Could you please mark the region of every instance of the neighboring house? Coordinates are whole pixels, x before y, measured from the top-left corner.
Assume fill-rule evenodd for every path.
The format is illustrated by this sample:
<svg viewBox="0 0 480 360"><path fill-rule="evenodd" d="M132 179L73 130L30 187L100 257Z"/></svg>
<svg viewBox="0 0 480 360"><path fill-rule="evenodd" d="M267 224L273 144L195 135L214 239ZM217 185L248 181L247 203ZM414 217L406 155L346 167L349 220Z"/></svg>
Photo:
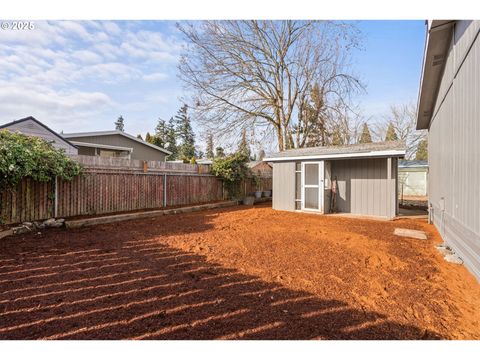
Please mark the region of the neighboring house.
<svg viewBox="0 0 480 360"><path fill-rule="evenodd" d="M399 194L401 198L404 196L427 196L427 194L428 162L423 160L400 160L398 164L399 180Z"/></svg>
<svg viewBox="0 0 480 360"><path fill-rule="evenodd" d="M443 239L463 260L466 265L480 280L480 118L480 21L431 21L427 23L427 33L417 118L417 129L428 129L429 186L428 190L430 217Z"/></svg>
<svg viewBox="0 0 480 360"><path fill-rule="evenodd" d="M330 147L317 147L287 150L270 156L263 160L273 162L273 208L278 210L299 211L308 211L320 213L328 213L332 209L337 212L379 217L391 219L395 217L398 208L397 195L397 160L405 156L405 145L400 142L385 142L381 143L360 144ZM332 184L336 180L338 186L335 199L336 205L332 207Z"/></svg>
<svg viewBox="0 0 480 360"><path fill-rule="evenodd" d="M6 129L12 132L18 132L28 136L34 136L39 137L51 143L54 148L64 150L66 154L73 155L77 155L77 147L64 137L51 129L33 117L29 116L0 126L0 130Z"/></svg>
<svg viewBox="0 0 480 360"><path fill-rule="evenodd" d="M265 161L251 161L247 164L251 171L255 174L264 177L272 177L273 170L272 165Z"/></svg>
<svg viewBox="0 0 480 360"><path fill-rule="evenodd" d="M172 154L169 151L144 141L134 136L118 130L102 131L63 134L64 137L77 146L79 155L101 156L110 157L119 157L138 160L153 161L165 161L166 156Z"/></svg>

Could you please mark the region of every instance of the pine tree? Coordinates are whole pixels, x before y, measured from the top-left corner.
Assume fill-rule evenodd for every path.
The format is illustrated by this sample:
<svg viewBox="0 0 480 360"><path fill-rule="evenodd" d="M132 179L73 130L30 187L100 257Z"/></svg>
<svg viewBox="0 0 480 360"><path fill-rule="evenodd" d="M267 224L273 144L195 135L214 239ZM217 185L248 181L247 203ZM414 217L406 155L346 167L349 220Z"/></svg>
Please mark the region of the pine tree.
<svg viewBox="0 0 480 360"><path fill-rule="evenodd" d="M115 124L115 129L123 132L124 130L124 120L122 116L120 115L117 120L116 120L114 124Z"/></svg>
<svg viewBox="0 0 480 360"><path fill-rule="evenodd" d="M143 138L141 134L139 134L138 133L137 138L143 141Z"/></svg>
<svg viewBox="0 0 480 360"><path fill-rule="evenodd" d="M251 152L250 147L249 147L247 138L246 129L242 129L242 134L240 142L238 146L238 152L245 155L248 158L250 158Z"/></svg>
<svg viewBox="0 0 480 360"><path fill-rule="evenodd" d="M387 130L386 134L385 141L394 141L398 140L398 137L394 127L392 123L390 122L388 127Z"/></svg>
<svg viewBox="0 0 480 360"><path fill-rule="evenodd" d="M223 147L218 147L216 148L216 152L215 156L216 158L220 158L225 157L225 153Z"/></svg>
<svg viewBox="0 0 480 360"><path fill-rule="evenodd" d="M210 132L207 136L206 155L207 159L213 159L214 157L214 147L213 136Z"/></svg>
<svg viewBox="0 0 480 360"><path fill-rule="evenodd" d="M177 135L174 118L172 117L169 121L166 130L166 140L167 140L165 144L166 150L170 151L172 154L167 157L167 160L176 160L179 158L178 153L178 149L176 140L177 136Z"/></svg>
<svg viewBox="0 0 480 360"><path fill-rule="evenodd" d="M152 143L152 137L148 131L146 134L145 141L149 143Z"/></svg>
<svg viewBox="0 0 480 360"><path fill-rule="evenodd" d="M335 128L333 131L331 140L331 144L334 146L344 145L344 141L341 135L340 129L339 128Z"/></svg>
<svg viewBox="0 0 480 360"><path fill-rule="evenodd" d="M428 160L428 140L426 139L424 139L420 141L418 145L416 154L415 159L418 160Z"/></svg>
<svg viewBox="0 0 480 360"><path fill-rule="evenodd" d="M363 144L372 142L372 140L369 128L367 124L368 123L364 123L361 136L359 140L359 143Z"/></svg>
<svg viewBox="0 0 480 360"><path fill-rule="evenodd" d="M155 128L155 137L153 141L154 144L158 146L163 148L164 147L166 142L167 142L167 125L165 121L159 118L158 121L157 125Z"/></svg>
<svg viewBox="0 0 480 360"><path fill-rule="evenodd" d="M177 124L178 137L181 143L179 147L179 154L181 158L185 158L190 159L195 156L195 136L192 129L190 119L187 112L189 107L185 104L178 110L175 120Z"/></svg>

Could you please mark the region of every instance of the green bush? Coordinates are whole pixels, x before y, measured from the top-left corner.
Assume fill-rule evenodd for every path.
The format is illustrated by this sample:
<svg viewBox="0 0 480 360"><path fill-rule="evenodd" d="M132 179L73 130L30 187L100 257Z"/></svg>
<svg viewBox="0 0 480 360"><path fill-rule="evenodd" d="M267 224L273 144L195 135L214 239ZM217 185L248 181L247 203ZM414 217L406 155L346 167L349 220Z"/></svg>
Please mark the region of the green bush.
<svg viewBox="0 0 480 360"><path fill-rule="evenodd" d="M235 153L235 154L224 157L216 157L213 162L212 167L212 173L222 179L225 183L229 192L232 197L237 197L239 190L236 185L237 185L244 179L250 175L250 170L247 164L249 160L247 155L239 152Z"/></svg>
<svg viewBox="0 0 480 360"><path fill-rule="evenodd" d="M34 181L47 182L57 177L66 180L71 180L82 172L82 168L80 164L68 157L63 150L57 150L49 142L37 137L31 137L18 133L11 132L7 130L0 130L0 191L7 190L13 190L22 179L26 177L31 177Z"/></svg>

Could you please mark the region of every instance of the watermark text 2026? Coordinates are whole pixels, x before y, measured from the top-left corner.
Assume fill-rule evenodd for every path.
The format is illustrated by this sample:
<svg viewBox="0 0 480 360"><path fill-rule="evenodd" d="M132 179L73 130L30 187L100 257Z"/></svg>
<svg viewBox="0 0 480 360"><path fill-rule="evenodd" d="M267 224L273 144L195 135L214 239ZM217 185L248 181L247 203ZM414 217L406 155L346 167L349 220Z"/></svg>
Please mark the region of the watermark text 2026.
<svg viewBox="0 0 480 360"><path fill-rule="evenodd" d="M10 30L14 31L19 30L17 31L28 30L33 30L35 27L33 22L27 21L0 21L0 29L3 30Z"/></svg>

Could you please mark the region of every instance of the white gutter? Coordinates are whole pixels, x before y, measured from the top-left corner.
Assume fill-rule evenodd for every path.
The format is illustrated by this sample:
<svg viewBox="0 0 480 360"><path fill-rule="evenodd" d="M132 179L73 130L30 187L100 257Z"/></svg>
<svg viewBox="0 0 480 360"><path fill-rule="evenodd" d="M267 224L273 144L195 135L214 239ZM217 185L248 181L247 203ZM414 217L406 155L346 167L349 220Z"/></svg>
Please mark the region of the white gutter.
<svg viewBox="0 0 480 360"><path fill-rule="evenodd" d="M405 157L405 150L388 150L386 151L375 151L359 153L332 154L314 155L304 155L292 156L276 157L264 158L263 161L277 161L300 160L327 159L363 158L376 157Z"/></svg>

